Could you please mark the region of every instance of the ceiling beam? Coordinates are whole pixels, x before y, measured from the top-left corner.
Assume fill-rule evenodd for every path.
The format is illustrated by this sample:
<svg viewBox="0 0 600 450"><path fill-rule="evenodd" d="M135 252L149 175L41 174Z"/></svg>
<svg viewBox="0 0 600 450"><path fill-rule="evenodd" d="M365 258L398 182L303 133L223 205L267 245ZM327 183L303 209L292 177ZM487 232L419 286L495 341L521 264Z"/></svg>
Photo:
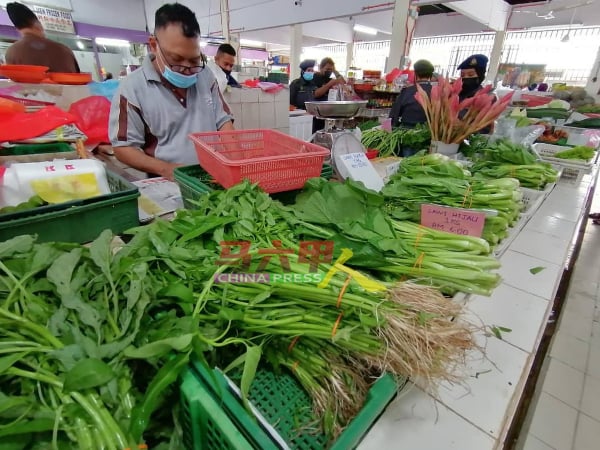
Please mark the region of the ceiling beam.
<svg viewBox="0 0 600 450"><path fill-rule="evenodd" d="M496 31L505 31L510 12L511 8L504 0L462 0L452 2L451 7L456 11Z"/></svg>

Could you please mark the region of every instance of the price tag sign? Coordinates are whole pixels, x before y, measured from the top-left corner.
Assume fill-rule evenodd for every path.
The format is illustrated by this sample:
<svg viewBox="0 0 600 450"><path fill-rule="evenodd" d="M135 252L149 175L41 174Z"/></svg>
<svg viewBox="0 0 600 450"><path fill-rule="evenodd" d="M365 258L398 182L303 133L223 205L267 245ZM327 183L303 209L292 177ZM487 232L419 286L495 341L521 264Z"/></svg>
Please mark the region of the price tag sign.
<svg viewBox="0 0 600 450"><path fill-rule="evenodd" d="M365 187L380 192L384 184L382 179L364 153L351 153L351 154L340 155L337 166L340 173L344 178L349 178L355 181L360 181L364 183Z"/></svg>
<svg viewBox="0 0 600 450"><path fill-rule="evenodd" d="M466 235L470 236L481 237L485 221L486 213L468 209L454 208L432 204L421 204L421 225L436 230L443 231L459 235Z"/></svg>

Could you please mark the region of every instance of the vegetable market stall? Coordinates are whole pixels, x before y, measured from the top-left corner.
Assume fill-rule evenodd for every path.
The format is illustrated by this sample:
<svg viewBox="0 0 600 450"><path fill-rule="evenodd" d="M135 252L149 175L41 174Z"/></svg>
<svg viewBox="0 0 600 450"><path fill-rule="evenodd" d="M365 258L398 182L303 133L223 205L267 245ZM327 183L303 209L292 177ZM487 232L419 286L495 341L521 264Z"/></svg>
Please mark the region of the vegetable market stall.
<svg viewBox="0 0 600 450"><path fill-rule="evenodd" d="M537 211L528 221L500 259L503 281L490 298L473 295L466 297L467 308L470 312L465 320L510 329L510 332L500 330L502 340L498 339L487 329L481 330L476 341L485 350L485 356L474 350L467 365L465 382L457 385L447 384L440 389L436 398L424 393L419 386L419 382L392 402L358 448L364 450L385 448L392 441L397 448L476 450L500 449L509 444L506 440L510 435L511 427L549 318L558 301L557 292L559 285L574 263L573 256L581 243L579 233L586 222L597 179L597 168L577 185L559 182Z"/></svg>
<svg viewBox="0 0 600 450"><path fill-rule="evenodd" d="M476 342L480 349L470 349L472 342L465 338L463 349L469 349L466 356L467 364L463 367L461 353L446 355L450 370L460 370L465 378L458 384L452 384L457 379L449 373L441 372L432 377L431 369L436 370L436 358L418 362L415 366L406 368L403 364L416 354L404 345L389 345L390 354L384 356L380 351L381 342L367 330L374 322L363 313L355 318L361 323L361 339L347 344L346 351L363 352L355 358L368 358L366 366L360 369L361 374L351 384L370 370L376 369L375 376L385 372L411 376L415 384L413 388L404 392L390 405L377 422L360 447L366 449L386 446L391 441L408 448L456 448L465 449L468 441L474 450L497 448L504 440L539 345L542 328L552 309L552 304L572 242L572 238L588 206L595 183L596 171L575 185L560 183L552 190L542 191L544 202L521 217L521 225L501 256L503 283L493 291L491 298L479 296L489 294L498 282L497 277L486 272L497 267L493 258L488 258L489 245L481 240L469 241L469 250L460 256L460 250L454 255L445 254L435 245L447 239L432 232L422 233L417 225L396 223L382 208L385 194L381 196L351 183L328 183L321 180L311 181L305 188L305 192L297 200L294 210L276 207L270 203L267 196L246 185L239 185L227 191L216 190L201 197L198 212L184 211L170 225L163 221L137 230L133 243L115 256L117 263L125 261L129 264L140 259L142 266L132 265L134 271L118 281L112 279L111 258L107 249L107 235L103 234L99 242L92 245L89 255L79 247L67 253L69 248L38 247L59 256L60 263L43 262L44 267L50 264L48 273L52 272L50 283L56 285L59 290L71 281L58 274L58 267L69 258L74 271L75 259L80 258L83 264L79 270L88 271L96 264L103 273L91 281L98 285L87 292L93 294L101 284L108 285L100 278L105 276L114 298L120 288L125 293L129 287L128 283L138 283L142 268L145 274L150 265L161 270L149 272L160 275L153 278L154 286L164 296L163 303L184 301L178 305L186 312L195 302L194 314L202 312L202 320L213 320L217 336L204 343L214 347L230 345L230 339L237 345L246 345L245 361L238 359L220 362L243 365L244 373L256 371L256 366L247 369L248 361L256 362L264 342L259 343L263 335L273 333L283 337L270 339L270 345L274 342L281 344L269 348L270 356L277 355L283 366L291 368L293 372L299 370L299 361L306 357L305 362L316 371L306 375L302 382L307 391L317 387L316 379L323 380L331 369L315 363L309 353L321 355L318 361L336 361L341 364L342 357L331 352L330 344L320 346L317 342L326 342L337 333L343 313L345 323L352 318L353 308L372 302L374 306L384 298L373 294L363 294L353 282L360 279L355 271L344 283L343 277L332 282L335 289L327 294L316 290L305 291L292 287L276 286L242 287L233 298L236 287L206 283L203 289L194 289L180 285L173 287L174 280L187 279L199 286L206 281L206 271L214 270L214 242L206 247L205 242L215 241L227 237L245 236L262 242L276 237L287 246L297 249L293 238L329 239L352 246L351 240L355 241L356 249L362 245L356 243L367 234L365 240L373 244L372 248L362 247L363 253L358 252L351 265L369 273L386 272L392 277L401 275L409 277L425 273L433 286L453 291L460 290L475 293L470 296L455 296L453 300L445 300L437 294L437 308L446 303L449 309L439 316L445 318L449 313L460 318L454 322L457 327L453 332L459 335L466 329L477 327ZM127 378L127 370L138 370L129 360L152 358L154 364L159 367L164 363L165 370L177 374L176 368L186 364L191 351L191 338L189 333L173 337L153 334L152 322L145 322L146 327L140 327L140 315L134 324L124 318L128 311L120 312L117 307L111 314L115 314L112 322L94 324L85 322L81 325L96 327L107 327L108 336L115 333L115 327L132 327L127 338L136 343L137 348L127 347L125 354L115 356L114 367L126 371L125 376L119 375L120 382ZM141 403L140 409L133 409L134 418L140 420L119 429L117 439L120 443L134 444L138 442L149 419L151 408L159 404L152 382L146 395L139 392ZM345 403L343 421L338 424L338 417L331 412L337 408L330 396L332 392L318 394L321 400L320 411L325 413L323 423L337 435L348 418L352 417L366 392L365 386L361 386L359 392L342 390L343 395L349 394ZM327 299L331 310L324 308L309 326L299 344L293 339L300 329L292 328L306 325L303 310L307 303L313 301L318 291L320 300ZM418 325L406 343L423 338L424 334L418 330L437 316L421 305L415 308L418 313L414 322ZM6 286L12 289L9 295L11 308L30 313L19 303L32 298L22 293L18 283L6 281ZM458 279L469 271L451 266L467 263L469 259L484 262L482 266L473 272L474 278ZM234 299L224 312L210 311L206 307L208 300L214 301L220 299ZM464 203L472 189L470 180L453 185L459 196L458 201ZM239 335L222 340L231 331L222 324L232 321L240 322L239 333L243 332L248 341L242 342ZM417 241L421 251L440 258L434 263L443 268L434 270L424 264L417 251ZM57 361L58 372L74 373L73 360L63 359ZM280 310L281 301L293 297L300 300L293 312ZM96 366L82 368L76 366L79 372L92 371L99 367L107 380L114 376L104 365L95 362ZM188 245L196 246L197 256L205 259L201 269L193 265L193 258L189 253ZM85 383L84 376L70 383L71 390L98 388ZM143 297L145 302L141 303L129 293L127 299L135 303L139 315L147 308L147 292ZM21 373L10 368L19 361L10 355L4 372L17 377ZM383 316L391 318L394 314L394 300L388 304L382 303L372 309L389 308ZM394 243L398 236L408 236L407 241L414 242L414 250ZM431 378L443 380L437 391L427 394L429 386L427 382ZM62 431L62 419L54 419L43 426ZM259 310L271 302L275 308L266 319ZM116 430L122 423L115 424L110 421L101 406L104 424ZM102 400L107 402L107 409L114 400L114 392L103 392ZM67 404L74 400L85 407L85 402L80 402L75 394L69 394L61 400ZM248 375L241 374L241 388L247 395L248 387ZM340 379L333 379L331 391L335 392L340 386ZM8 271L20 269L20 264L11 260ZM61 350L62 343L50 340L55 352ZM429 170L423 157L417 165L421 170ZM459 314L461 304L466 304L469 311L468 315ZM301 235L291 233L291 224L303 230ZM436 342L428 341L424 346L432 349L435 355ZM233 200L240 202L240 208L226 208ZM458 277L451 281L445 277L444 270ZM275 235L261 235L269 225ZM379 258L379 266L368 268L374 258ZM347 336L351 331L341 327L339 335ZM347 290L350 296L350 302L341 300ZM64 383L57 377L51 379L53 385ZM486 182L482 186L486 189L495 188L492 183ZM174 360L167 357L175 350L178 355ZM513 186L508 186L507 196L512 197ZM244 308L243 316L234 310L240 306ZM399 342L387 335L385 342ZM546 180L534 185L543 189ZM112 343L101 341L103 346L111 347ZM164 383L173 383L175 378L170 377ZM287 347L289 355L279 349ZM405 299L398 302L406 308ZM220 234L212 234L215 229L220 229ZM423 292L431 292L431 288L423 288ZM398 291L390 291L393 299ZM38 311L34 314L46 314L46 311ZM184 329L172 329L180 334ZM345 308L338 316L337 309ZM293 344L286 342L286 338L292 339ZM37 381L46 383L49 378ZM44 293L52 290L46 286ZM397 352L404 354L390 357ZM246 295L254 299L250 303ZM86 435L86 430L82 429L81 434ZM66 422L74 417L65 417ZM444 268L446 262L452 265ZM347 341L342 337L338 337L343 342ZM396 333L387 329L386 333ZM420 353L416 360L424 356ZM401 192L400 187L394 195ZM139 332L144 328L149 331ZM450 183L439 183L446 186Z"/></svg>

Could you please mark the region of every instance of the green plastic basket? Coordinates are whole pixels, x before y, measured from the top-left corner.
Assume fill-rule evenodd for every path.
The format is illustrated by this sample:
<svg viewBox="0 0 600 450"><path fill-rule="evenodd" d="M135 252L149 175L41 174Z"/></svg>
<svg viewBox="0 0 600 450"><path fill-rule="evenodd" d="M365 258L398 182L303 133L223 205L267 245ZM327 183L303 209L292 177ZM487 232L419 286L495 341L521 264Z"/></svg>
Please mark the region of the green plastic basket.
<svg viewBox="0 0 600 450"><path fill-rule="evenodd" d="M79 156L74 148L69 143L49 143L45 144L37 144L17 145L12 147L0 149L0 163L13 162L36 162L47 161L55 159L78 159Z"/></svg>
<svg viewBox="0 0 600 450"><path fill-rule="evenodd" d="M248 449L275 450L280 448L270 435L244 407L239 399L231 392L224 376L217 370L210 371L195 361L184 375L181 387L182 419L186 450L244 450ZM328 448L325 435L315 432L316 419L313 415L311 399L290 373L277 374L261 368L257 373L250 390L249 399L292 449L313 450ZM371 388L366 401L359 413L348 425L336 441L329 445L329 450L348 450L356 447L398 391L398 383L389 375L385 375L376 381Z"/></svg>
<svg viewBox="0 0 600 450"><path fill-rule="evenodd" d="M195 205L192 202L200 199L203 195L215 190L224 189L199 165L191 165L176 168L174 171L174 178L180 189L182 196L184 207L188 209L194 209ZM300 191L296 190L284 192L270 195L275 199L288 203L294 200L296 196ZM320 176L329 180L333 175L333 168L329 165L324 165Z"/></svg>
<svg viewBox="0 0 600 450"><path fill-rule="evenodd" d="M115 235L128 229L139 225L139 220L137 199L140 195L138 188L121 177L107 170L107 179L111 193L83 200L79 200L27 210L0 215L0 242L16 236L26 234L38 234L38 242L48 242L55 241L84 243L94 240L104 229L111 229Z"/></svg>

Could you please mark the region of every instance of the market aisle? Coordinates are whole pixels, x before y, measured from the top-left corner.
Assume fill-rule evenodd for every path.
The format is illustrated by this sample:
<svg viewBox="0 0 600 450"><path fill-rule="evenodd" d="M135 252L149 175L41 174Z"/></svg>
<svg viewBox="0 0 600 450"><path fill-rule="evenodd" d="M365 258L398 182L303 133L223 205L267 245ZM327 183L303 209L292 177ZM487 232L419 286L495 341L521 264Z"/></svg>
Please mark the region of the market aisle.
<svg viewBox="0 0 600 450"><path fill-rule="evenodd" d="M557 330L552 340L518 444L516 450L600 450L600 256L600 226L593 226L590 221L587 226L580 254L575 266L565 303L560 314ZM600 211L600 194L596 194L591 211Z"/></svg>

